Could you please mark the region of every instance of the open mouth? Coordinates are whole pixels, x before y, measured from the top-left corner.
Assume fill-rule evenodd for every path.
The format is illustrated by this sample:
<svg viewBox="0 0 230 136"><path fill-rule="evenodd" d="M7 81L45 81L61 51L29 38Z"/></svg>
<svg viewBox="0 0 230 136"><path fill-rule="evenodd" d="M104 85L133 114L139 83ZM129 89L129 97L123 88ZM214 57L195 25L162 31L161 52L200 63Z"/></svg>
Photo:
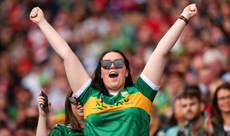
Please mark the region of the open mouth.
<svg viewBox="0 0 230 136"><path fill-rule="evenodd" d="M78 107L80 108L76 108L79 110L83 110L83 107Z"/></svg>
<svg viewBox="0 0 230 136"><path fill-rule="evenodd" d="M110 78L113 78L118 77L118 73L114 72L111 72L109 75Z"/></svg>

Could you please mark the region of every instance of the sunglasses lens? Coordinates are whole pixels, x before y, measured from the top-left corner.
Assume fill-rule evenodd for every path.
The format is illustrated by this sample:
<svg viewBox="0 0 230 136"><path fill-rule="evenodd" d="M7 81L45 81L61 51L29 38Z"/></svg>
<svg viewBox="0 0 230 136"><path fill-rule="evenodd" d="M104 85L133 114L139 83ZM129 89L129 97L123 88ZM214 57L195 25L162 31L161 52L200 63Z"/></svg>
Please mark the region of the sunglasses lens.
<svg viewBox="0 0 230 136"><path fill-rule="evenodd" d="M111 67L112 63L110 60L103 60L102 59L101 64L104 69L109 69Z"/></svg>
<svg viewBox="0 0 230 136"><path fill-rule="evenodd" d="M117 59L113 61L113 62L109 60L103 60L102 59L101 64L104 69L110 69L110 68L112 64L113 63L116 68L122 68L124 64L124 60L122 59Z"/></svg>
<svg viewBox="0 0 230 136"><path fill-rule="evenodd" d="M75 99L77 98L71 97L69 97L70 103L76 105L78 105L79 102Z"/></svg>
<svg viewBox="0 0 230 136"><path fill-rule="evenodd" d="M113 62L115 67L118 68L122 68L124 64L124 60L122 59L118 59Z"/></svg>

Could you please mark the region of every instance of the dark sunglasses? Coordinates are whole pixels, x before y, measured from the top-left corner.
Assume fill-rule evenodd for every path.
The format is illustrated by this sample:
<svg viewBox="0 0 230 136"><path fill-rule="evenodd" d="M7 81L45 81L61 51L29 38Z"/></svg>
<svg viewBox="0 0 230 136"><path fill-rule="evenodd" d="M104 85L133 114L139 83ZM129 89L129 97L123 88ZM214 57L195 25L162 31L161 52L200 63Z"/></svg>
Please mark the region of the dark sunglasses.
<svg viewBox="0 0 230 136"><path fill-rule="evenodd" d="M104 69L110 69L110 68L112 64L113 63L116 68L122 68L124 64L124 60L122 59L117 59L113 61L109 60L101 60L101 64Z"/></svg>
<svg viewBox="0 0 230 136"><path fill-rule="evenodd" d="M81 103L74 97L69 97L70 103L74 105L79 105Z"/></svg>

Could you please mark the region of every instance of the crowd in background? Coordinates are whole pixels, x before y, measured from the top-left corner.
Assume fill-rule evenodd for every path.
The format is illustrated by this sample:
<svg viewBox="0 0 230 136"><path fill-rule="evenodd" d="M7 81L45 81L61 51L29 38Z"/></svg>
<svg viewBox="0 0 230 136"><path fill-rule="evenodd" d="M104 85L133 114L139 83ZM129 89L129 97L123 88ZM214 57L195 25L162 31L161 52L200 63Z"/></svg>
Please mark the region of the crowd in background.
<svg viewBox="0 0 230 136"><path fill-rule="evenodd" d="M50 130L57 123L64 120L64 103L66 95L70 88L65 73L64 67L62 61L52 49L44 36L38 27L29 20L29 15L30 11L33 7L38 6L44 11L45 17L67 42L78 56L86 69L91 76L97 64L98 55L109 49L115 49L122 50L128 58L130 62L133 80L136 81L148 58L163 35L170 27L180 14L183 8L188 5L191 1L181 0L5 0L0 2L0 132L9 133L16 136L35 134L38 114L36 99L41 90L47 93L51 102L51 110L48 116L48 126ZM160 89L154 102L151 114L152 120L150 128L152 134L167 123L173 113L173 104L176 96L185 85L198 85L202 94L202 99L206 101L206 112L210 112L210 104L215 90L217 86L224 82L230 82L230 15L230 0L198 0L197 3L199 14L190 21L187 25L168 58L168 63L165 70ZM152 67L157 70L157 65Z"/></svg>

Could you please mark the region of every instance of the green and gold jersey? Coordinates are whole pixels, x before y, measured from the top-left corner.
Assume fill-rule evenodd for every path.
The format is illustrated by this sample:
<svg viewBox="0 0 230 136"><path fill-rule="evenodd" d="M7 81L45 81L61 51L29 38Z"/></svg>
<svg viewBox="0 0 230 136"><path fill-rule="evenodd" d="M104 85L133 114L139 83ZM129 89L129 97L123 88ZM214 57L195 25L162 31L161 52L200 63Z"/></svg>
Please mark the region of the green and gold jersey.
<svg viewBox="0 0 230 136"><path fill-rule="evenodd" d="M58 126L57 124L49 134L48 136L84 136L82 130L76 131L71 131L70 127L66 127L68 126L58 124Z"/></svg>
<svg viewBox="0 0 230 136"><path fill-rule="evenodd" d="M84 109L85 126L84 131L84 135L91 136L129 136L127 135L134 136L149 136L149 127L151 106L155 96L159 87L154 85L147 77L142 74L139 78L137 82L131 87L127 87L122 90L115 96L111 95L104 95L98 90L93 89L90 85L91 79L88 80L79 91L75 95L82 104Z"/></svg>

